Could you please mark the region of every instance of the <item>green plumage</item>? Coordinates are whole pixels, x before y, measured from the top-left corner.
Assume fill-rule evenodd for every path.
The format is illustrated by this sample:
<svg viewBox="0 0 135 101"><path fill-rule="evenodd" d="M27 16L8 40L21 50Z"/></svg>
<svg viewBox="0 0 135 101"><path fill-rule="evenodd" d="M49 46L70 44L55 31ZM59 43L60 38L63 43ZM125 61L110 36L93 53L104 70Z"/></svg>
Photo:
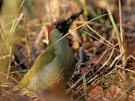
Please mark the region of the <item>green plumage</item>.
<svg viewBox="0 0 135 101"><path fill-rule="evenodd" d="M79 12L64 20L60 20L53 23L52 24L49 28L48 33L50 38L49 41L49 46L45 51L45 52L40 55L36 60L34 64L31 68L22 79L20 82L13 90L16 91L26 87L33 91L37 93L42 91L42 90L46 91L51 89L55 87L57 85L61 85L62 82L66 82L71 76L74 70L75 66L75 59L72 51L68 45L66 41L66 38L62 38L60 41L59 39L68 32L69 28L76 18L84 12L82 11ZM64 83L63 84L64 86Z"/></svg>
<svg viewBox="0 0 135 101"><path fill-rule="evenodd" d="M71 76L74 70L75 64L75 59L72 51L68 45L65 38L62 39L56 43L55 42L60 38L61 38L62 34L54 27L51 32L50 35L50 42L49 46L45 51L45 52L38 57L35 62L31 69L30 69L22 79L18 85L12 90L16 91L19 90L25 87L26 87L35 92L37 92L41 90L47 90L52 88L58 83L63 81L63 82L68 80Z"/></svg>

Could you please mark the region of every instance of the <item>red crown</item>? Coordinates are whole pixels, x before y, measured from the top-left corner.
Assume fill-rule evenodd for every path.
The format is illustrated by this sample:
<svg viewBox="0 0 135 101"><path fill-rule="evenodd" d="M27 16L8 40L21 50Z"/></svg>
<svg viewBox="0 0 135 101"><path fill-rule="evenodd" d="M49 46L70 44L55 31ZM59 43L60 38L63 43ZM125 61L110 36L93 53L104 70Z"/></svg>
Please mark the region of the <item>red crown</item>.
<svg viewBox="0 0 135 101"><path fill-rule="evenodd" d="M50 31L52 30L53 26L57 25L57 24L62 22L64 20L59 20L54 22L49 26L48 31L48 40L50 37Z"/></svg>

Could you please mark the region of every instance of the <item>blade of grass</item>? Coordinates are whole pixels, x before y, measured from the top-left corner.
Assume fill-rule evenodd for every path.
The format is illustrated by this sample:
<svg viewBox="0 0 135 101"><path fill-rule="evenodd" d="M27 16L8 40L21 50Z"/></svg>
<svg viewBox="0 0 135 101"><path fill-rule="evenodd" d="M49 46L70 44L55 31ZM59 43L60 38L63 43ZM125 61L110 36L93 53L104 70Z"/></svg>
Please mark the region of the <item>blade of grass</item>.
<svg viewBox="0 0 135 101"><path fill-rule="evenodd" d="M120 33L117 27L113 17L110 10L109 5L108 7L108 4L106 8L109 15L109 17L113 26L114 30L116 34L119 46L120 52L122 55L123 53L122 61L123 65L123 69L122 72L119 73L122 73L123 77L123 80L126 81L125 79L126 77L125 76L125 72L124 67L126 66L124 66L126 58L125 56L125 52L124 45L122 41L123 41L123 36L119 34L122 34L122 25L120 25L121 26L120 30L121 28ZM120 5L120 1L119 4L119 12L121 10ZM121 20L121 12L120 14L120 18ZM122 24L122 22L120 19L121 24Z"/></svg>
<svg viewBox="0 0 135 101"><path fill-rule="evenodd" d="M84 91L85 95L87 95L86 88L87 88L86 79L84 71L83 72L83 83ZM85 99L87 99L87 96L85 96Z"/></svg>
<svg viewBox="0 0 135 101"><path fill-rule="evenodd" d="M125 52L123 48L123 47L119 33L119 31L114 20L109 7L108 4L106 8L107 10L109 15L108 15L110 19L116 34L119 46L121 54L122 53L123 54Z"/></svg>
<svg viewBox="0 0 135 101"><path fill-rule="evenodd" d="M123 33L122 20L122 13L121 6L121 2L122 1L118 0L119 8L119 12L120 26L120 36L123 50L124 53L126 50L126 44L124 38L124 33L123 35L124 31ZM123 66L124 67L125 67L126 57L126 53L125 53L122 58ZM124 68L123 67L123 69L124 69Z"/></svg>

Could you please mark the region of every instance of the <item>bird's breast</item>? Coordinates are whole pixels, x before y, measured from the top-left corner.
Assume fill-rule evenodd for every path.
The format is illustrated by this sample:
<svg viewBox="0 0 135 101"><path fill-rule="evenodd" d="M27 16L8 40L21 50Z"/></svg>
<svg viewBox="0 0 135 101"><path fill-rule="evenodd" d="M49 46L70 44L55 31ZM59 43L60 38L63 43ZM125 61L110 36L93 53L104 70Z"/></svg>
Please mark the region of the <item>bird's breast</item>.
<svg viewBox="0 0 135 101"><path fill-rule="evenodd" d="M47 65L40 71L36 72L36 73L32 80L31 79L31 83L28 86L28 88L33 89L37 91L37 89L50 89L52 88L61 81L62 81L66 78L67 79L69 78L69 74L70 76L73 72L74 68L74 56L72 50L68 47L63 47L66 49L62 50L59 48L54 52L55 56L51 62Z"/></svg>

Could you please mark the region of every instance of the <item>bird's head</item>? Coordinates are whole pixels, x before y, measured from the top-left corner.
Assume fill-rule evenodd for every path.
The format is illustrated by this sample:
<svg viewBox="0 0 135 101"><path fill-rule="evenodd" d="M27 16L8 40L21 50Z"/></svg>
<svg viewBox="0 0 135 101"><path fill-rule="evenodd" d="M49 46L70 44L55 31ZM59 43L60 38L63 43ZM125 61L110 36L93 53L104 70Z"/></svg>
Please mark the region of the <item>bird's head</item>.
<svg viewBox="0 0 135 101"><path fill-rule="evenodd" d="M79 17L79 15L80 15L85 11L81 11L77 13L68 18L63 20L59 20L55 22L52 23L49 28L48 33L48 37L49 39L53 37L54 38L58 39L67 33L70 27L77 17Z"/></svg>

